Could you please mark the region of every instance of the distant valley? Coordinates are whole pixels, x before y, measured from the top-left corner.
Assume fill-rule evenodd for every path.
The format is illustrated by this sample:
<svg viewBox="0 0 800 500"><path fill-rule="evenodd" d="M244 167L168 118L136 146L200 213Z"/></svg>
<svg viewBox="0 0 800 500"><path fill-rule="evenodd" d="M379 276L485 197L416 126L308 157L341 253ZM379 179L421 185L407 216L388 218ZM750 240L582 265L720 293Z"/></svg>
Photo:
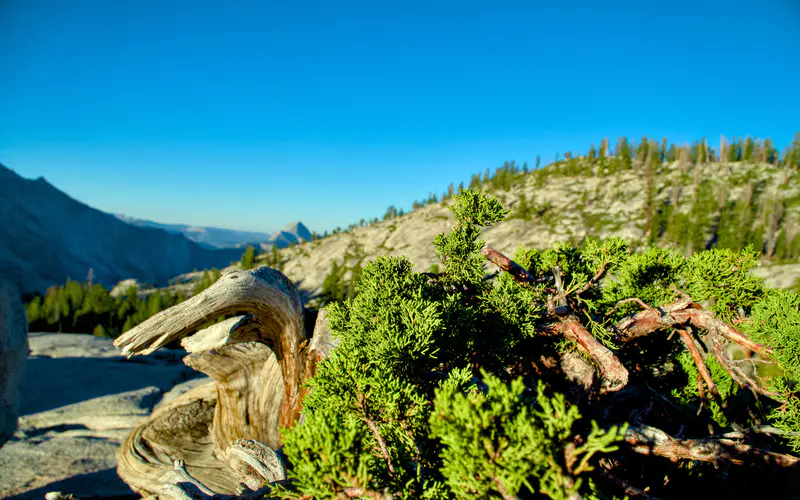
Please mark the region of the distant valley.
<svg viewBox="0 0 800 500"><path fill-rule="evenodd" d="M93 282L111 288L119 281L132 278L140 282L164 287L172 277L198 269L223 268L240 259L247 242L268 250L274 244L281 248L311 235L303 223L293 223L273 235L212 228L196 228L180 225L166 226L146 221L133 221L98 210L72 198L42 178L34 180L24 178L5 166L0 166L0 274L18 284L25 294L42 293L50 286L63 284L68 277L82 282L89 279L90 269ZM196 236L188 239L187 233Z"/></svg>

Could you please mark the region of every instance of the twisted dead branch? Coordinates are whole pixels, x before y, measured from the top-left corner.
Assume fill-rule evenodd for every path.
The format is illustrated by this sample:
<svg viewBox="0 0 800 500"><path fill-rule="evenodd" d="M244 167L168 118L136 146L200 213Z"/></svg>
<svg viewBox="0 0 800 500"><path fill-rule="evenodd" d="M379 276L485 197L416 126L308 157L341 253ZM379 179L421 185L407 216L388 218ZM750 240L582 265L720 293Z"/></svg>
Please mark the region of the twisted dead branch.
<svg viewBox="0 0 800 500"><path fill-rule="evenodd" d="M333 345L324 315L318 323L319 334L310 345L304 331L302 302L299 293L285 276L274 269L263 267L254 270L226 272L212 286L192 298L156 315L119 337L115 342L128 356L148 354L178 339L189 354L184 359L185 364L211 377L213 382L189 391L158 410L131 433L119 452L118 474L136 491L142 493L156 493L161 487L163 475L173 468L173 457L181 457L186 469L192 471L210 491L233 495L240 483L231 476L231 467L258 470L261 462L250 458L238 447L230 447L244 439L276 450L280 445L279 428L293 425L300 416L305 389L302 383L315 372L316 363L327 355ZM232 316L197 332L198 328L222 316Z"/></svg>

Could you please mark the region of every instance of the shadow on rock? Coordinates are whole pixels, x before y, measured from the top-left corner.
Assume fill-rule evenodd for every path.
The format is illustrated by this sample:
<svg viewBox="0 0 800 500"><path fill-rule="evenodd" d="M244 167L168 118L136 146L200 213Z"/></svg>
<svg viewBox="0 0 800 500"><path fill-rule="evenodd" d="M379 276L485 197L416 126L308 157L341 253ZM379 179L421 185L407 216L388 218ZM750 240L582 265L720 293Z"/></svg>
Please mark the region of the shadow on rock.
<svg viewBox="0 0 800 500"><path fill-rule="evenodd" d="M123 358L49 357L37 356L28 359L22 383L20 415L28 415L76 403L103 396L136 390L153 385L163 391L169 389L177 383L202 375L187 367L178 360L174 362L148 363Z"/></svg>
<svg viewBox="0 0 800 500"><path fill-rule="evenodd" d="M40 500L44 498L46 493L56 491L71 494L81 499L95 498L112 499L137 499L142 497L130 489L117 474L115 469L106 469L100 471L78 475L51 483L33 490L11 496L3 497L10 500L36 499Z"/></svg>

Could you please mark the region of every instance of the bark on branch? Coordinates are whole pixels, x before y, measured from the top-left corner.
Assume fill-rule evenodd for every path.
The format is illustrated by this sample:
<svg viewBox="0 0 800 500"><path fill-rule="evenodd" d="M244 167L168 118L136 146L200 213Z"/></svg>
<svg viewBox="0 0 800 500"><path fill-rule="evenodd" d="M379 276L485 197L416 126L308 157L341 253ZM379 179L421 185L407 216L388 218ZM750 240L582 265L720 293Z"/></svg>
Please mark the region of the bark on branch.
<svg viewBox="0 0 800 500"><path fill-rule="evenodd" d="M591 287L598 283L603 277L606 274L608 266L608 262L604 262L601 267L589 281L580 289L576 291L576 295L579 296L584 293L591 289Z"/></svg>
<svg viewBox="0 0 800 500"><path fill-rule="evenodd" d="M709 311L690 301L682 300L659 308L649 308L622 320L615 325L616 340L624 343L660 331L682 326L691 326L724 337L733 342L766 357L772 354L772 349L757 343L747 337L732 326L717 318Z"/></svg>
<svg viewBox="0 0 800 500"><path fill-rule="evenodd" d="M748 463L760 463L771 467L792 468L797 468L800 463L800 458L756 448L732 439L707 438L703 439L677 439L654 427L647 426L629 427L623 439L635 452L646 455L653 455L663 457L675 461L684 459L708 462L716 464L724 462L740 465Z"/></svg>
<svg viewBox="0 0 800 500"><path fill-rule="evenodd" d="M627 385L629 377L628 371L615 354L596 339L575 317L571 316L560 321L558 325L561 335L577 344L580 350L587 354L596 364L600 374L600 393L603 394L618 391Z"/></svg>
<svg viewBox="0 0 800 500"><path fill-rule="evenodd" d="M696 345L692 336L687 330L686 328L675 328L690 353L698 370L699 374L711 393L716 397L719 398L719 393L700 352Z"/></svg>
<svg viewBox="0 0 800 500"><path fill-rule="evenodd" d="M510 274L517 283L525 285L531 285L535 284L535 279L521 266L503 254L487 246L481 251L484 257L504 271Z"/></svg>

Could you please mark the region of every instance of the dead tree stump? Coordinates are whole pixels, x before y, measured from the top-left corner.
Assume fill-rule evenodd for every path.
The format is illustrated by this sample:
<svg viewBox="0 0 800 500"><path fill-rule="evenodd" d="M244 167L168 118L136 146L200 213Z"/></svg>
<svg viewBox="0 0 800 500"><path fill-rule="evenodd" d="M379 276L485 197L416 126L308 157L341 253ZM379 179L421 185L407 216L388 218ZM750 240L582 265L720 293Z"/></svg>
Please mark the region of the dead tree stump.
<svg viewBox="0 0 800 500"><path fill-rule="evenodd" d="M225 272L218 281L200 294L156 315L122 335L114 344L129 356L148 354L178 339L189 354L184 359L185 364L211 377L214 382L193 389L153 413L148 420L133 430L119 451L118 474L135 491L142 494L158 494L165 482L162 478L173 469L177 460L199 482L217 493L235 494L243 478L235 473L240 458L230 456L233 444L245 440L263 444L274 450L281 446L279 427L291 427L300 417L305 390L302 383L315 372L316 362L327 355L331 344L324 314L318 320L313 342L309 343L304 330L302 301L298 292L289 280L277 270L263 267L248 271ZM199 327L221 316L230 318L198 331Z"/></svg>

